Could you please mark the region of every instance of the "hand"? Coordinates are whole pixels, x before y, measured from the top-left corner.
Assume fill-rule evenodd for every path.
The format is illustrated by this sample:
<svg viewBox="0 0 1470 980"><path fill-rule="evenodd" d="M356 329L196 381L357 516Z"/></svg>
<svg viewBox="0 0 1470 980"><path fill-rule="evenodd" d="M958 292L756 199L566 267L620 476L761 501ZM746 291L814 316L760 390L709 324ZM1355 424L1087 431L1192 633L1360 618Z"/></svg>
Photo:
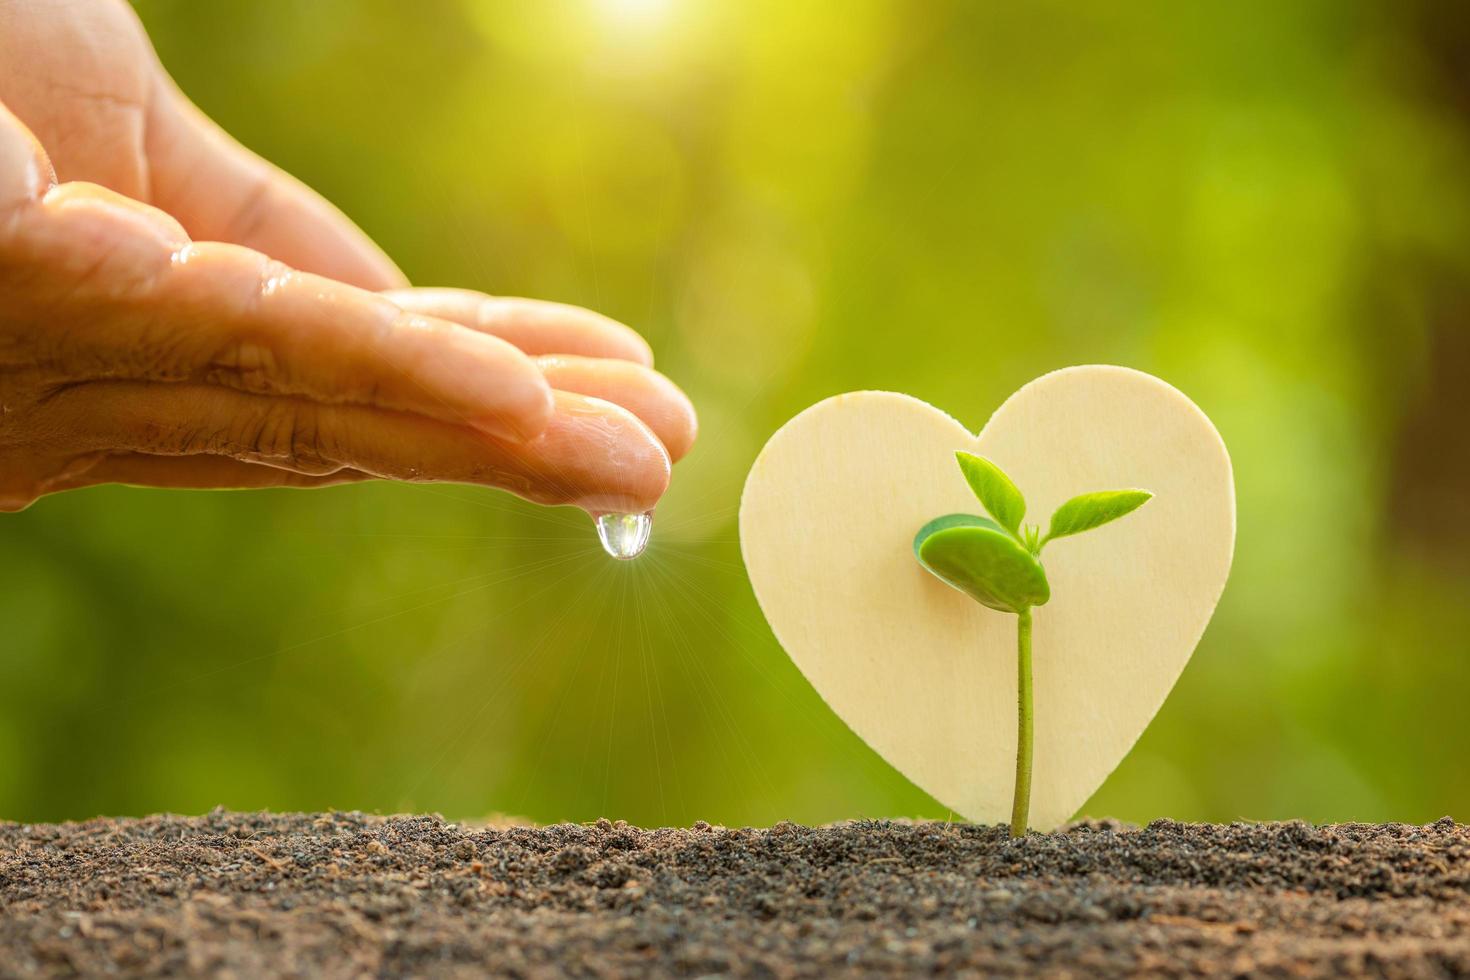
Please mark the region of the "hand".
<svg viewBox="0 0 1470 980"><path fill-rule="evenodd" d="M176 487L317 486L372 477L471 482L501 487L538 502L576 504L593 511L650 509L667 486L670 464L687 450L695 434L694 410L674 385L652 370L649 347L629 328L577 307L449 290L408 290L396 269L359 230L313 192L235 144L183 98L163 72L130 8L109 2L0 4L0 509L19 510L44 493L107 482Z"/></svg>

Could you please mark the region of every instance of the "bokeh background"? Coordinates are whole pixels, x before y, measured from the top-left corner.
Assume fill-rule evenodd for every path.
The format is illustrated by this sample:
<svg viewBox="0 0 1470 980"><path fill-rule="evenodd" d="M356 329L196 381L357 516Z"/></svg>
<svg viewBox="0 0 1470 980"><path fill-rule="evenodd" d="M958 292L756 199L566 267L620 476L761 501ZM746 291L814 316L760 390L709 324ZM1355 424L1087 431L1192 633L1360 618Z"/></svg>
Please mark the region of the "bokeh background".
<svg viewBox="0 0 1470 980"><path fill-rule="evenodd" d="M1470 193L1470 34L1455 2L1032 3L860 0L831 5L723 0L210 0L145 0L137 5L167 66L192 98L244 142L323 191L382 243L415 281L580 302L637 326L702 409L703 441L678 469L645 559L617 566L599 552L584 514L539 510L483 488L372 485L310 492L189 493L103 488L54 497L0 521L0 816L27 821L211 808L435 810L450 816L742 823L948 813L887 767L835 718L786 659L764 624L740 565L735 514L744 473L772 430L815 399L858 387L908 390L977 426L1019 384L1063 364L1118 361L1158 374L1189 393L1215 420L1233 453L1239 495L1238 559L1220 610L1172 698L1085 812L1129 818L1470 819Z"/></svg>

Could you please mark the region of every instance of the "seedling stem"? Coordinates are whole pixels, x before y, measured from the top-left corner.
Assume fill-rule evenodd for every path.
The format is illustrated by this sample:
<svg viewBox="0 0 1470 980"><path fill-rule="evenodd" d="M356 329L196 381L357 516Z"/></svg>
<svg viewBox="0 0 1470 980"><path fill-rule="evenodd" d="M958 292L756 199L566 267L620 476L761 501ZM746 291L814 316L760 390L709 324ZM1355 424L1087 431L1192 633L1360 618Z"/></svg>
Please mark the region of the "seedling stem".
<svg viewBox="0 0 1470 980"><path fill-rule="evenodd" d="M1032 615L1029 608L1017 614L1018 643L1018 738L1015 785L1010 833L1013 838L1023 836L1027 833L1032 772L1034 732L1031 640L1032 636Z"/></svg>

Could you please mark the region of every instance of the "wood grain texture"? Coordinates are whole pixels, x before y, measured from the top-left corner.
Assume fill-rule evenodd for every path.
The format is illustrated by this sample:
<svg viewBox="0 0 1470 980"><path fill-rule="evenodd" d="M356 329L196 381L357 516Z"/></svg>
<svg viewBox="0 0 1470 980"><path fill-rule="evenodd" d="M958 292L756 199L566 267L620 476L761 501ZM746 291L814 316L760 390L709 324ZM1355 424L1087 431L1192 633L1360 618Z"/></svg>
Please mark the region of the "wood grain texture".
<svg viewBox="0 0 1470 980"><path fill-rule="evenodd" d="M954 451L964 449L988 457L1010 474L1027 498L1027 522L1043 525L1064 500L1087 491L1136 487L1154 491L1155 499L1115 524L1048 544L1043 555L1053 599L1035 610L1036 757L1031 817L1034 829L1051 829L1074 815L1136 742L1183 670L1214 611L1231 565L1235 530L1234 480L1225 446L1208 418L1179 391L1151 375L1120 367L1084 365L1047 374L1011 395L977 437L946 413L908 395L870 391L833 396L800 413L772 436L747 477L740 510L741 549L757 598L779 641L822 697L859 736L926 792L969 819L990 824L1008 819L1016 743L1015 617L988 610L923 571L912 555L911 538L928 519L950 512L983 513L955 463Z"/></svg>

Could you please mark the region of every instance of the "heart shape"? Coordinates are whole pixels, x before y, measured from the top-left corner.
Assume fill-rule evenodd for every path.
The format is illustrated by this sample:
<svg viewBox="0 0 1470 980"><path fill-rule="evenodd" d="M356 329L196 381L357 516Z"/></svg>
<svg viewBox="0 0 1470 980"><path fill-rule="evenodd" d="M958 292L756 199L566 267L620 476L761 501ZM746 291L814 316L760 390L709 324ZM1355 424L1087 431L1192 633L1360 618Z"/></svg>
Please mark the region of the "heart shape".
<svg viewBox="0 0 1470 980"><path fill-rule="evenodd" d="M954 512L983 513L955 463L957 449L988 457L1009 474L1027 497L1029 521L1043 524L1058 504L1082 492L1128 487L1153 490L1153 500L1123 521L1049 545L1044 558L1053 598L1034 612L1035 751L1030 826L1050 830L1074 815L1133 746L1180 675L1214 611L1231 565L1235 532L1234 480L1226 448L1210 420L1184 395L1158 378L1118 366L1082 366L1055 371L1027 384L1001 405L977 437L946 413L908 395L870 390L835 396L806 409L773 434L752 467L743 491L739 524L743 557L760 606L783 647L821 696L860 737L927 793L972 821L995 824L1008 818L1014 782L1017 680L1015 617L985 608L924 571L913 556L914 533L931 518Z"/></svg>

